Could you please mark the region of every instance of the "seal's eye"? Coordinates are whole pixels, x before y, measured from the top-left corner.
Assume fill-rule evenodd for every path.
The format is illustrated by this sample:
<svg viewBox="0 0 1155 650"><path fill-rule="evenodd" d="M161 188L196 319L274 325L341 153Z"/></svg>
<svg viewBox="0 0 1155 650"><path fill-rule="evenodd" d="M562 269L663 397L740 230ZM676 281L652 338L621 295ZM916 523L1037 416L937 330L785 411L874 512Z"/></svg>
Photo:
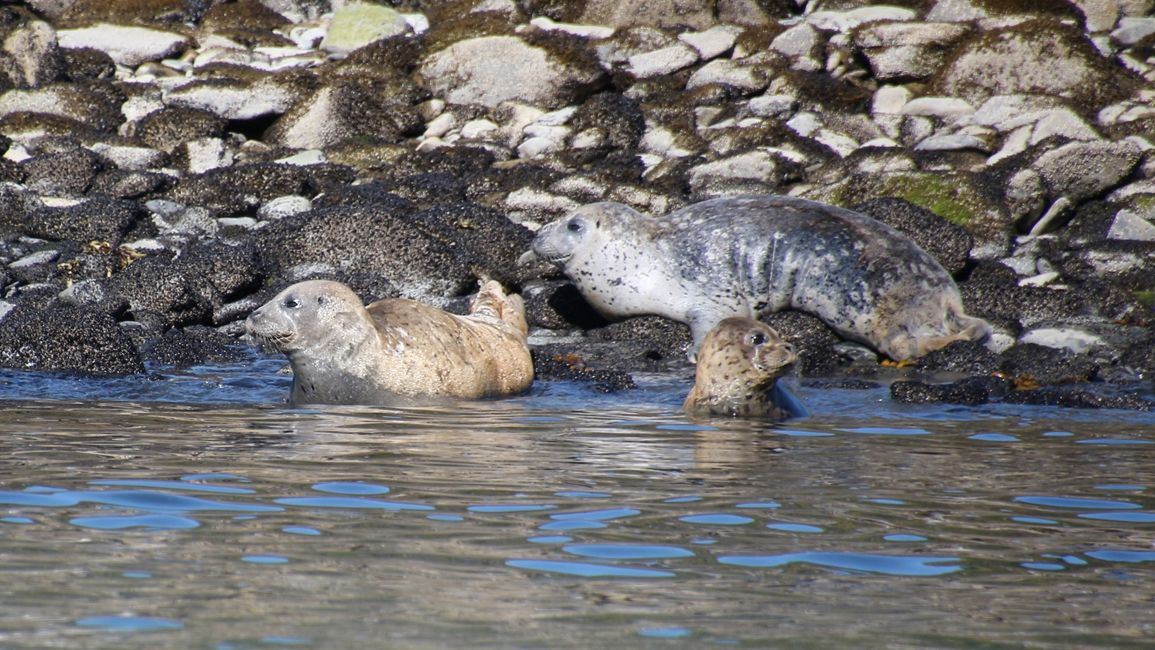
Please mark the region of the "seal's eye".
<svg viewBox="0 0 1155 650"><path fill-rule="evenodd" d="M299 301L293 297L287 297L283 302L283 306L288 309L297 309L300 305Z"/></svg>
<svg viewBox="0 0 1155 650"><path fill-rule="evenodd" d="M567 225L567 229L572 232L578 232L582 230L582 225L580 221L576 220L571 220Z"/></svg>
<svg viewBox="0 0 1155 650"><path fill-rule="evenodd" d="M751 345L757 346L761 345L765 343L766 339L765 335L762 333L755 333L750 335L750 338L749 338Z"/></svg>

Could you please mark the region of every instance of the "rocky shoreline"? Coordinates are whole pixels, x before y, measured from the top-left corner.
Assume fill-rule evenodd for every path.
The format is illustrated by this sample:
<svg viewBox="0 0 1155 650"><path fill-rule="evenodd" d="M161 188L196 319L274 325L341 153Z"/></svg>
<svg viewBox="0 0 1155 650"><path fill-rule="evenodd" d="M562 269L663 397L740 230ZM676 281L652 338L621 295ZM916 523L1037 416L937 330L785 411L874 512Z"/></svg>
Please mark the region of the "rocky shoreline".
<svg viewBox="0 0 1155 650"><path fill-rule="evenodd" d="M1155 365L1155 9L1151 0L908 0L865 6L858 2L782 0L571 2L488 0L370 4L322 0L32 0L0 10L0 367L108 376L144 372L147 364L186 366L241 359L238 341L246 315L291 282L317 277L344 280L365 300L404 295L459 312L480 278L490 277L525 295L538 377L591 380L604 391L630 387L632 372L690 371L681 352L689 337L683 326L653 317L608 324L548 266L518 263L537 227L588 201L614 200L656 216L704 198L741 193L792 194L858 209L909 234L956 276L969 313L988 319L997 330L989 347L959 343L903 368L885 367L867 348L841 341L813 317L788 311L768 320L800 349L802 380L827 385L886 382L896 400L974 404L992 401L1147 409Z"/></svg>

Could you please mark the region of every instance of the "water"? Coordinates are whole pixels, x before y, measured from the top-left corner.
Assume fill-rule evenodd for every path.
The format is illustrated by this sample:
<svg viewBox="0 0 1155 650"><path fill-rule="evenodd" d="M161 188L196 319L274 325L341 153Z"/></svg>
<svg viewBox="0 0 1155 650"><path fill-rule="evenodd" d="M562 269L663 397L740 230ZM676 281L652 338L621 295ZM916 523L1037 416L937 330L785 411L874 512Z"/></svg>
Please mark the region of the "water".
<svg viewBox="0 0 1155 650"><path fill-rule="evenodd" d="M814 417L777 425L754 422L690 423L677 411L689 377L644 376L640 390L604 396L575 383L538 383L530 396L433 408L285 408L288 381L275 358L126 380L75 379L9 371L0 379L0 648L587 648L766 647L821 648L1149 647L1155 629L1155 414L1018 407L907 406L890 402L885 391L801 390Z"/></svg>

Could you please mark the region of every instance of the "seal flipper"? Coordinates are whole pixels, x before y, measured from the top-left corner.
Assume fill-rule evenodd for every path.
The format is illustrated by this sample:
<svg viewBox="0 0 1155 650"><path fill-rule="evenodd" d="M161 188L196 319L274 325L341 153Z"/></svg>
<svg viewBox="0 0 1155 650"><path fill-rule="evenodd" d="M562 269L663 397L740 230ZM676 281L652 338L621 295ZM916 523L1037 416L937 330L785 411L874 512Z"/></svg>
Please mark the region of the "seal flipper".
<svg viewBox="0 0 1155 650"><path fill-rule="evenodd" d="M809 417L810 413L797 397L792 394L789 389L785 386L783 381L776 381L771 393L771 399L773 403L785 413L788 418L800 418Z"/></svg>

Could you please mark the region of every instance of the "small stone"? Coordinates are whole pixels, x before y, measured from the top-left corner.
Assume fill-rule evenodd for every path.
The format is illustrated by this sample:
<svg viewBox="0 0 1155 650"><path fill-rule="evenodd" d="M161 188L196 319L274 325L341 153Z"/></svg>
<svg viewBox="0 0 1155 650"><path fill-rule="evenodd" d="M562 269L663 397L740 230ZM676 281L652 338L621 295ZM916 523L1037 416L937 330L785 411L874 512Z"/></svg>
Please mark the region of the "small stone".
<svg viewBox="0 0 1155 650"><path fill-rule="evenodd" d="M611 37L616 32L613 27L556 22L545 16L539 16L530 20L530 24L545 31L560 31L587 39L599 40Z"/></svg>
<svg viewBox="0 0 1155 650"><path fill-rule="evenodd" d="M748 109L754 114L759 116L768 118L785 116L793 112L798 107L798 102L793 96L777 94L778 95L764 95L757 97L751 99L747 104Z"/></svg>
<svg viewBox="0 0 1155 650"><path fill-rule="evenodd" d="M1120 210L1113 221L1107 235L1108 239L1147 241L1155 241L1155 225L1136 213L1128 210Z"/></svg>
<svg viewBox="0 0 1155 650"><path fill-rule="evenodd" d="M719 25L700 32L686 32L679 35L679 39L695 49L702 60L709 60L719 56L733 48L736 41L738 31L735 28L723 25Z"/></svg>
<svg viewBox="0 0 1155 650"><path fill-rule="evenodd" d="M192 174L197 174L221 167L231 166L233 162L233 154L225 145L224 141L220 138L202 138L186 142L183 148L187 157L187 171Z"/></svg>
<svg viewBox="0 0 1155 650"><path fill-rule="evenodd" d="M792 67L799 70L816 71L822 67L817 58L822 40L820 33L808 23L802 23L788 29L777 36L770 44L770 49L792 59Z"/></svg>
<svg viewBox="0 0 1155 650"><path fill-rule="evenodd" d="M456 126L456 117L451 113L446 112L439 115L427 124L423 137L442 137Z"/></svg>
<svg viewBox="0 0 1155 650"><path fill-rule="evenodd" d="M347 53L378 40L404 34L410 27L403 16L394 9L381 5L358 2L352 2L341 7L335 11L327 33L320 45L321 49L331 52Z"/></svg>
<svg viewBox="0 0 1155 650"><path fill-rule="evenodd" d="M678 43L671 46L650 52L630 56L628 61L630 73L636 78L643 79L670 74L694 64L698 61L698 54L696 50L682 43Z"/></svg>
<svg viewBox="0 0 1155 650"><path fill-rule="evenodd" d="M479 119L477 120L472 120L463 125L460 131L461 137L467 139L483 139L496 134L499 128L497 124L487 119Z"/></svg>
<svg viewBox="0 0 1155 650"><path fill-rule="evenodd" d="M921 141L915 147L915 151L953 151L970 149L984 152L990 150L985 141L977 137L963 134L943 134L932 136Z"/></svg>
<svg viewBox="0 0 1155 650"><path fill-rule="evenodd" d="M287 195L274 198L260 206L257 210L257 217L262 220L277 220L310 210L314 207L312 201L307 197L296 195Z"/></svg>
<svg viewBox="0 0 1155 650"><path fill-rule="evenodd" d="M134 67L148 61L156 61L179 54L190 44L189 39L179 34L140 27L102 23L94 26L75 29L58 30L57 36L60 47L73 49L90 48L105 52L118 64Z"/></svg>
<svg viewBox="0 0 1155 650"><path fill-rule="evenodd" d="M920 97L911 100L902 107L901 112L906 115L934 117L942 119L956 119L972 115L976 111L969 103L961 99L950 97Z"/></svg>

